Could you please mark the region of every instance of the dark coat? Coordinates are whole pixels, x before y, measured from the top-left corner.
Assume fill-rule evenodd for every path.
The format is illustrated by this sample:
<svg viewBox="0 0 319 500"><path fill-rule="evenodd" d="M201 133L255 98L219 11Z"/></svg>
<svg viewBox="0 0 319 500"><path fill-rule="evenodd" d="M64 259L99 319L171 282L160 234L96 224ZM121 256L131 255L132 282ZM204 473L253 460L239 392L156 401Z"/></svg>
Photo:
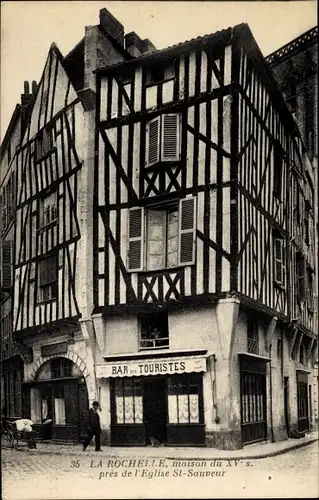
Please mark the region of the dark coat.
<svg viewBox="0 0 319 500"><path fill-rule="evenodd" d="M89 408L88 421L88 428L89 432L94 433L101 433L100 418L97 412L92 408L90 410Z"/></svg>

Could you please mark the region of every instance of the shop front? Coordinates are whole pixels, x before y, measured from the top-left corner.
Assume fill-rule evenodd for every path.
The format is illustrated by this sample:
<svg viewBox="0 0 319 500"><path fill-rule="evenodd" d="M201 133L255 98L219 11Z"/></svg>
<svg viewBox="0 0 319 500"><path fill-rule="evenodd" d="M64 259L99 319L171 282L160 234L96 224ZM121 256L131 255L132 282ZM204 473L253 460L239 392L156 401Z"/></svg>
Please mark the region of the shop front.
<svg viewBox="0 0 319 500"><path fill-rule="evenodd" d="M88 398L88 393L85 380L81 371L73 362L68 359L61 357L57 357L45 362L40 368L35 379L31 382L23 384L24 416L30 418L34 423L34 430L38 433L40 438L47 440L78 442L84 439L86 435L86 424L87 412L89 407Z"/></svg>
<svg viewBox="0 0 319 500"><path fill-rule="evenodd" d="M151 359L136 355L133 359L105 358L107 363L97 366L97 378L108 378L110 386L111 430L111 444L117 446L125 446L148 445L155 442L167 445L205 445L205 433L203 395L203 374L206 370L206 355L198 354L184 356L160 357L155 354Z"/></svg>

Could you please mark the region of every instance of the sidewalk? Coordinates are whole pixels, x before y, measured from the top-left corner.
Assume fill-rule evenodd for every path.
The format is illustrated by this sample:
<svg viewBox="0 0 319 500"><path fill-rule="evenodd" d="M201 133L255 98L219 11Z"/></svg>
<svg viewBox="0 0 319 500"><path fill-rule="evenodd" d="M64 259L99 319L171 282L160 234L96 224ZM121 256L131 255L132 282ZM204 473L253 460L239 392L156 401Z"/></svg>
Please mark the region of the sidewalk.
<svg viewBox="0 0 319 500"><path fill-rule="evenodd" d="M73 455L76 456L91 456L98 459L109 458L153 458L157 458L181 460L230 460L259 459L278 455L310 444L318 440L318 431L307 433L304 438L296 439L289 439L281 442L249 445L239 450L230 451L213 448L179 447L104 447L102 453L96 453L92 445L83 453L81 444L71 445L63 444L45 443L37 442L37 449L29 449L25 443L19 443L15 450L22 451L31 454ZM2 448L8 448L5 443L2 443Z"/></svg>

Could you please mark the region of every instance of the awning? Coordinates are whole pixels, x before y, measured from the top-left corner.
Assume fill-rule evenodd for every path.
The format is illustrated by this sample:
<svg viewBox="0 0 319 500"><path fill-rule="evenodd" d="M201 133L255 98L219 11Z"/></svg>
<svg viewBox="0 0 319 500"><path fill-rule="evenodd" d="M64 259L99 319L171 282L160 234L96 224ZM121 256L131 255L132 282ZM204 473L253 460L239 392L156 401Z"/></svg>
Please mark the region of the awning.
<svg viewBox="0 0 319 500"><path fill-rule="evenodd" d="M112 361L96 365L96 374L97 378L122 377L162 375L166 375L181 374L195 372L206 372L206 362L207 356L199 355L182 355L184 356L164 357L160 358L136 359Z"/></svg>

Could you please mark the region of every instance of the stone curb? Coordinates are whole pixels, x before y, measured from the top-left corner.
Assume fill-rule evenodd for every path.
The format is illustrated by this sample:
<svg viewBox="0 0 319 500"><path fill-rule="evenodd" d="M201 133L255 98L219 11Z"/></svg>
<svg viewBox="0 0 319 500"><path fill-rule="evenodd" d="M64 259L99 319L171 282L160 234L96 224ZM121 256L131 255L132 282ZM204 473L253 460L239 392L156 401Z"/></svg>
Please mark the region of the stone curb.
<svg viewBox="0 0 319 500"><path fill-rule="evenodd" d="M142 459L159 459L191 461L192 460L246 460L261 459L280 455L312 444L318 440L318 436L317 438L310 439L304 442L299 442L288 447L264 453L259 453L254 455L246 454L248 455L234 456L236 455L217 457L218 456L206 457L193 457L183 456L183 457L147 455L138 457ZM61 451L53 450L55 451L45 450L31 449L24 447L19 447L17 448L12 448L16 451L27 452L30 454L47 455L62 455L66 454L74 456L79 456L88 457L93 456L97 458L96 454L94 450L90 452L62 450ZM110 454L107 450L106 455L107 458L116 458L121 459L122 455L120 456L111 452ZM2 446L2 449L12 449L10 446ZM104 452L102 455L98 455L101 459L105 458ZM129 452L127 455L131 456Z"/></svg>

